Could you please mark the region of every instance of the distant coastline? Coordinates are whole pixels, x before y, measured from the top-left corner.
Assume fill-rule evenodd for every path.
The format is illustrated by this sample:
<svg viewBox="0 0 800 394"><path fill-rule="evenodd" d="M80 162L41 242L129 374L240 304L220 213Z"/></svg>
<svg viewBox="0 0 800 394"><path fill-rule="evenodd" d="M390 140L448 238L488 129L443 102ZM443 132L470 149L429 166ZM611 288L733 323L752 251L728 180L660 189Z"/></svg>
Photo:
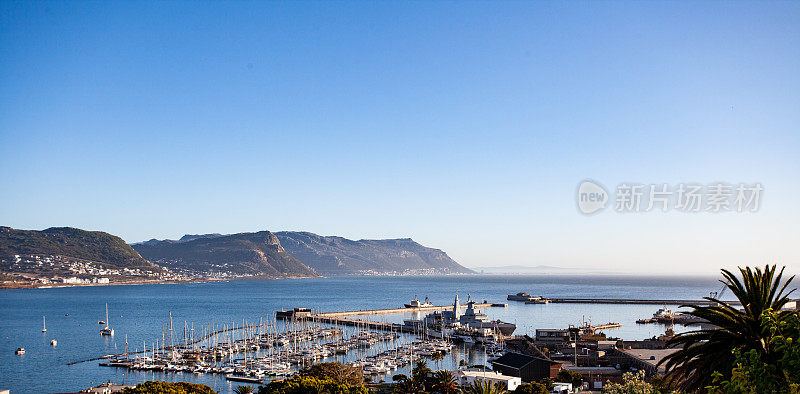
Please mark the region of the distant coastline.
<svg viewBox="0 0 800 394"><path fill-rule="evenodd" d="M239 280L270 280L293 279L304 279L321 278L317 277L291 276L293 277L253 277L231 278L219 279L215 278L176 280L136 280L102 283L68 284L59 283L47 284L23 283L0 283L0 289L38 289L61 288L84 287L109 286L148 285L146 284L171 284L194 283L214 283L229 282Z"/></svg>

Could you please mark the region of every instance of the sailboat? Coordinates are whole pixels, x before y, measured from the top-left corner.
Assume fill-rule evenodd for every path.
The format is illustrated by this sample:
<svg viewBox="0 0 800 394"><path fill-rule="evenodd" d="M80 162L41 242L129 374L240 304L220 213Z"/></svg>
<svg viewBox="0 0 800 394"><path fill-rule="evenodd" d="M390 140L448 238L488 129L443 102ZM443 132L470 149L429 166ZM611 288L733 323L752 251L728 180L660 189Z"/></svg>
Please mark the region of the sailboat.
<svg viewBox="0 0 800 394"><path fill-rule="evenodd" d="M43 316L43 327L42 331L43 333L47 331L46 327L45 316Z"/></svg>
<svg viewBox="0 0 800 394"><path fill-rule="evenodd" d="M113 336L115 331L111 328L109 326L108 308L106 302L106 316L105 323L106 321L106 326L100 331L101 335L108 336Z"/></svg>

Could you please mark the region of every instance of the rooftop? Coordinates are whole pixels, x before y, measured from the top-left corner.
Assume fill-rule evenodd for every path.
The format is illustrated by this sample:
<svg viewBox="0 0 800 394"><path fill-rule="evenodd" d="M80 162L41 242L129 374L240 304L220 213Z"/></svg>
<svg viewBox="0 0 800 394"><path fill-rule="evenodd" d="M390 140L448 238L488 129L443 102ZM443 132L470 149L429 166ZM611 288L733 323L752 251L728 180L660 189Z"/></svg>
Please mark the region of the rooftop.
<svg viewBox="0 0 800 394"><path fill-rule="evenodd" d="M497 364L517 369L521 368L537 360L547 362L553 364L559 364L559 363L546 359L513 352L510 352L491 362L493 364Z"/></svg>
<svg viewBox="0 0 800 394"><path fill-rule="evenodd" d="M460 376L479 378L508 380L513 379L519 379L518 377L508 376L509 375L504 375L500 373L492 371L486 371L486 372L474 370L462 370L457 372Z"/></svg>
<svg viewBox="0 0 800 394"><path fill-rule="evenodd" d="M667 356L679 350L674 348L668 349L623 349L619 350L632 357L652 365L655 366ZM664 373L665 368L663 365L658 368L659 373Z"/></svg>

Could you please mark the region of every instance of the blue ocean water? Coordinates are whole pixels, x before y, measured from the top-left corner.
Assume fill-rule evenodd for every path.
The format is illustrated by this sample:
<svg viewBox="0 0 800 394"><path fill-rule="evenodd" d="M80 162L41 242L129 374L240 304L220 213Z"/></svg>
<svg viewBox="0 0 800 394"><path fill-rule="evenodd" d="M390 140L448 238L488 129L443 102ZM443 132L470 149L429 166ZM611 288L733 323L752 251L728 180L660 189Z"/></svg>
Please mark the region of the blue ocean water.
<svg viewBox="0 0 800 394"><path fill-rule="evenodd" d="M476 300L505 303L507 294L523 291L550 297L669 299L697 299L721 288L715 277L568 276L538 275L530 276L355 277L285 280L246 280L211 283L78 287L42 289L0 290L0 389L11 389L12 393L74 392L106 381L130 384L146 380L181 380L207 384L224 393L237 385L229 383L222 376L128 372L118 368L99 367L97 361L68 366L68 362L122 352L126 336L130 347L140 347L145 340L148 347L168 328L170 311L175 329L181 333L184 325L194 323L196 331L202 326L271 320L275 311L302 306L321 311L333 311L400 307L414 297L429 297L434 304L450 304L457 293L463 302L469 296ZM627 339L642 339L663 333L664 327L657 325L636 325L636 319L651 316L657 306L650 305L551 304L536 306L510 301L508 308L487 308L483 311L492 318L517 323L517 334L532 334L536 328L561 328L587 320L594 323L621 322L622 328L607 331L607 335ZM116 332L114 337L99 336L98 320L105 320L105 303L109 306L110 323ZM380 321L401 321L405 315L376 315L368 318ZM22 357L14 354L16 347L25 347L27 351ZM47 333L41 333L43 315L47 320ZM57 347L50 346L51 339L58 339Z"/></svg>

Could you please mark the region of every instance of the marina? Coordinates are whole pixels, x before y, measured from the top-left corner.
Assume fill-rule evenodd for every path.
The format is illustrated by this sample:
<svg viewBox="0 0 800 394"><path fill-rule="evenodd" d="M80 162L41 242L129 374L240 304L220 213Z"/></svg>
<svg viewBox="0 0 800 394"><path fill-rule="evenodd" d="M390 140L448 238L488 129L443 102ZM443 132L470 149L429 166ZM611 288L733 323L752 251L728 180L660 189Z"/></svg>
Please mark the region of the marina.
<svg viewBox="0 0 800 394"><path fill-rule="evenodd" d="M292 344L236 352L217 359L200 359L205 365L178 358L176 363L171 363L169 314L173 316L172 334L177 355L207 349L226 343L242 344L241 339L276 331L281 334L307 326L341 330L341 334L325 339L298 342L297 350L314 352L314 343L322 346L353 337L356 331L398 335L394 340L380 341L367 348L342 349L314 362L338 361L347 363L378 362L369 369L381 370L382 353L411 354L410 344L417 343L413 351L415 359L432 353L431 344L441 340L437 330L417 331L400 328L406 320L424 319L430 313L452 310L453 294L470 292L477 308L491 321L501 320L518 326L513 334L535 336L536 329L581 326L584 317L591 324L617 322L622 326L612 329L615 337L640 340L664 334L661 325L635 324L637 319L651 316L656 309L649 305L571 304L527 305L521 302L495 303L521 288L533 288L552 297L579 294L595 298L659 298L668 299L670 294L684 294L689 298L699 298L715 285L715 280L693 282L685 279L674 283L662 279L619 285L611 278L592 279L585 285L573 278L552 278L522 277L464 276L460 277L359 277L271 281L234 281L221 283L64 288L8 291L0 306L12 312L2 325L24 327L7 340L5 350L1 355L0 372L11 387L26 388L17 392L51 392L80 389L98 382L133 384L147 380L180 381L207 384L222 393L230 393L234 386L247 383L227 380L227 375L253 377L220 370L229 367L241 369L245 354L254 374L272 356L286 363L287 355L299 359ZM510 340L471 344L449 333L445 339L453 346L439 363L439 368L457 369L462 360L471 365L486 364ZM308 312L317 315L317 321L294 322L276 318L277 312L308 305ZM435 307L431 310L402 307L417 293L428 297ZM393 374L409 374L412 364L405 364L388 373L370 375L375 381L390 380ZM44 379L30 382L22 371L40 370ZM97 332L107 324L115 330L115 336L103 336ZM304 368L302 360L299 364L289 362L290 372ZM270 376L268 371L261 380L280 379L280 375ZM14 355L18 347L26 348L25 355ZM43 316L46 316L47 332L42 334ZM116 367L102 366L116 361L124 362ZM105 315L106 300L108 304L109 324ZM182 338L186 320L186 343ZM466 312L466 305L460 305L460 312ZM271 367L280 366L275 359ZM675 326L676 333L685 329ZM326 322L322 318L337 318ZM57 346L50 345L57 338Z"/></svg>
<svg viewBox="0 0 800 394"><path fill-rule="evenodd" d="M440 360L458 346L466 347L479 344L485 354L484 359L500 357L504 352L503 340L517 328L514 324L489 320L475 305L500 307L505 304L468 302L462 306L456 297L453 305L414 308L433 312L424 319L401 324L354 319L352 315L377 315L406 309L382 309L320 313L313 313L311 309L298 307L290 310L276 311L274 320L254 325L244 321L237 327L235 323L218 330L208 327L200 330L209 334L194 339L194 324L184 323L183 338L176 343L171 312L169 316L169 335L163 332L160 344L157 338L148 350L146 341L142 343L143 349L130 352L126 338L124 353L104 356L69 364L100 360L99 366L121 368L131 371L156 371L164 373L180 373L222 375L229 381L249 383L263 383L273 379L294 376L302 369L318 362L329 361L345 362L361 369L366 376L383 376L423 358Z"/></svg>
<svg viewBox="0 0 800 394"><path fill-rule="evenodd" d="M346 331L319 320L303 319L293 321L280 329L277 320L272 324L242 327L219 331L198 341L187 341L183 344L160 347L156 344L152 349L103 357L100 366L120 368L132 371L156 371L165 373L222 375L229 381L260 384L273 379L294 376L303 368L318 362L329 361L341 361L362 369L366 376L384 375L423 358L434 358L437 354L446 355L454 346L452 342L439 339L403 337L395 331L383 332L373 331L370 325L365 323L353 325L353 329Z"/></svg>

